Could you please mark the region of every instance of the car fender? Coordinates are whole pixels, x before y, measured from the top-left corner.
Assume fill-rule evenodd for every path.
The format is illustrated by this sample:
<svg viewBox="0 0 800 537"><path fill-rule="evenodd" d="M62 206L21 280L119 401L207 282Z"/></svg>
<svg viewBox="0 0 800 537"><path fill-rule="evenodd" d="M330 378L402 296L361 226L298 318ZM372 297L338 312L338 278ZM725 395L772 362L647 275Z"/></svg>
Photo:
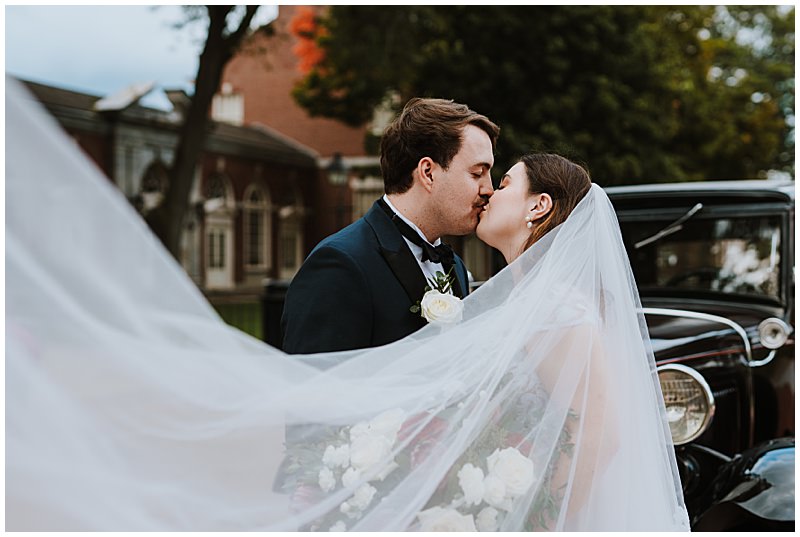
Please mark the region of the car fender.
<svg viewBox="0 0 800 537"><path fill-rule="evenodd" d="M721 467L712 487L713 504L698 520L693 529L697 531L719 531L743 526L755 528L762 524L773 529L794 527L795 513L795 467L794 438L782 438L769 441L743 452Z"/></svg>

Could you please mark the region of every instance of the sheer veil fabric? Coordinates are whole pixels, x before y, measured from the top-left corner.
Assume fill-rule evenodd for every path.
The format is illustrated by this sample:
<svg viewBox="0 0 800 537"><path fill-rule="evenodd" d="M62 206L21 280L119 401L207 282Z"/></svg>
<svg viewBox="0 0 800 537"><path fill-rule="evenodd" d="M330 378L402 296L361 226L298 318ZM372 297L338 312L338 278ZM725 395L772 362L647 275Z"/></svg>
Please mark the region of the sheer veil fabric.
<svg viewBox="0 0 800 537"><path fill-rule="evenodd" d="M567 221L465 300L464 321L448 327L429 325L406 339L376 349L291 357L226 325L119 192L87 159L17 81L6 77L6 522L8 530L476 530L689 530L689 526L655 366L636 290L613 209L601 188L594 186Z"/></svg>

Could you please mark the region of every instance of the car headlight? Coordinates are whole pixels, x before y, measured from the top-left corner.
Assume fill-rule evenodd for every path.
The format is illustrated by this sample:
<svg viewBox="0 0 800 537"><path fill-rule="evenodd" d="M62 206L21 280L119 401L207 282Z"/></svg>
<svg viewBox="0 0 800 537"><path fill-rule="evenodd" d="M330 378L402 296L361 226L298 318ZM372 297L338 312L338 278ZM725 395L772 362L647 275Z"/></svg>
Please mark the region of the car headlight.
<svg viewBox="0 0 800 537"><path fill-rule="evenodd" d="M715 405L713 395L707 383L699 373L693 369L682 365L670 364L658 367L658 373L666 408L667 417L674 445L685 444L697 438L708 428L714 413Z"/></svg>
<svg viewBox="0 0 800 537"><path fill-rule="evenodd" d="M782 347L786 342L791 331L790 327L783 321L778 318L768 318L761 322L758 327L758 331L761 344L768 349L776 349Z"/></svg>

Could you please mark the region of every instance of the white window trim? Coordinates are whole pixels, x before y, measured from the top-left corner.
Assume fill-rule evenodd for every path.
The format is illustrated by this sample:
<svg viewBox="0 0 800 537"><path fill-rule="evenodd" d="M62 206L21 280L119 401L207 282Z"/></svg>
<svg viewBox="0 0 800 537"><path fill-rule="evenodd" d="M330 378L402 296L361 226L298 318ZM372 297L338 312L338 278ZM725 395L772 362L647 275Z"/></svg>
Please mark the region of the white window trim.
<svg viewBox="0 0 800 537"><path fill-rule="evenodd" d="M253 183L246 188L242 202L243 214L243 264L246 271L258 271L269 270L272 264L271 245L271 232L272 228L270 208L270 196L268 190L260 185ZM263 254L261 264L250 264L250 222L251 214L257 211L262 215L263 220L261 246ZM254 191L261 194L262 201L259 203L251 203L250 198Z"/></svg>

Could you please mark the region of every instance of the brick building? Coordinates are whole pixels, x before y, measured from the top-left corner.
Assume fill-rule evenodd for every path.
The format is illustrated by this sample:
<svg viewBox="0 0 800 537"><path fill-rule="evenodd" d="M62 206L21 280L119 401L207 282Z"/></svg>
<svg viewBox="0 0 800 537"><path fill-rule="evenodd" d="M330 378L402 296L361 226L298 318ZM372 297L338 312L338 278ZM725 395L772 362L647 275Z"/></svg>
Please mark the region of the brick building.
<svg viewBox="0 0 800 537"><path fill-rule="evenodd" d="M290 279L317 240L307 207L315 203L319 171L316 152L264 126L240 126L214 122L199 162L191 195L191 207L183 233L181 262L189 275L213 301L255 301L262 294L264 279ZM167 180L167 170L173 159L181 120L181 94L174 93L169 96L176 105L172 113L149 108L139 102L149 89L143 88L104 98L31 82L23 82L75 141L142 214L160 203Z"/></svg>
<svg viewBox="0 0 800 537"><path fill-rule="evenodd" d="M292 88L302 76L294 50L298 39L290 33L289 25L299 9L312 9L318 13L324 10L326 6L280 6L278 18L273 22L274 35L268 37L260 35L250 42L229 62L224 71L220 88L213 107L213 115L217 120L246 125L267 125L319 153L318 164L323 173L319 176L317 204L309 208L315 215L314 219L321 238L343 227L364 214L374 200L383 194L378 155L369 155L365 149L365 137L373 126L354 128L332 119L312 117L294 101L291 95ZM340 167L339 177L328 174L326 170ZM382 130L383 124L374 127Z"/></svg>

